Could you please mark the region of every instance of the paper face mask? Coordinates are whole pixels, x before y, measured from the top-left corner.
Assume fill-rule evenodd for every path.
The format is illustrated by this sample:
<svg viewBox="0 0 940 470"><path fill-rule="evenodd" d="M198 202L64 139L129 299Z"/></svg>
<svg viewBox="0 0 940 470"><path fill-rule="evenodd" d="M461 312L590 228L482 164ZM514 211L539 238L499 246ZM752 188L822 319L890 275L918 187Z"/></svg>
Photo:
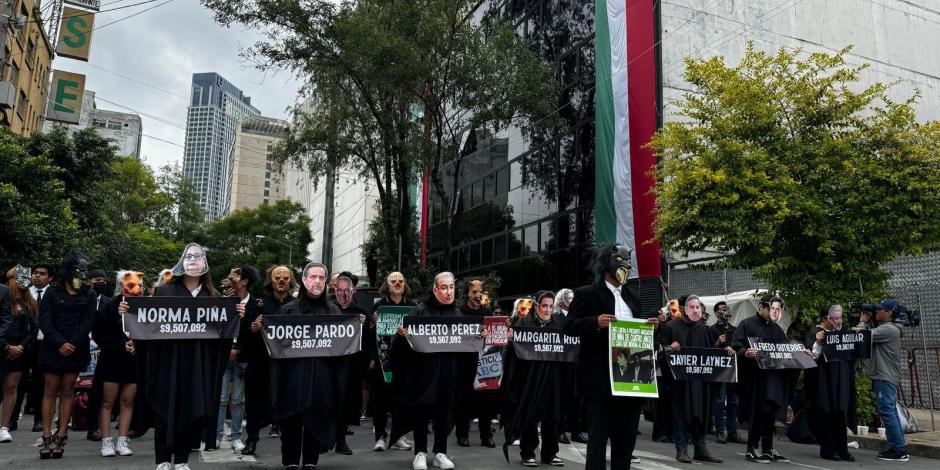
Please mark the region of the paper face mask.
<svg viewBox="0 0 940 470"><path fill-rule="evenodd" d="M143 295L143 289L144 273L140 272L128 271L124 273L123 280L123 293L125 297L134 297Z"/></svg>
<svg viewBox="0 0 940 470"><path fill-rule="evenodd" d="M271 284L274 290L275 291L281 293L286 292L290 289L292 273L289 268L282 266L278 266L271 271Z"/></svg>
<svg viewBox="0 0 940 470"><path fill-rule="evenodd" d="M31 272L31 268L26 266L16 265L15 270L14 279L16 283L22 287L26 288L30 286Z"/></svg>
<svg viewBox="0 0 940 470"><path fill-rule="evenodd" d="M517 299L516 310L516 314L520 317L526 317L531 310L533 303L533 299L529 298L521 298Z"/></svg>
<svg viewBox="0 0 940 470"><path fill-rule="evenodd" d="M324 292L326 285L327 270L325 266L319 263L310 263L303 269L303 283L307 291L312 297L320 297Z"/></svg>
<svg viewBox="0 0 940 470"><path fill-rule="evenodd" d="M208 272L208 264L203 247L195 243L189 243L186 247L183 252L180 259L176 265L172 270L172 274L177 277L185 276L198 277L203 275Z"/></svg>

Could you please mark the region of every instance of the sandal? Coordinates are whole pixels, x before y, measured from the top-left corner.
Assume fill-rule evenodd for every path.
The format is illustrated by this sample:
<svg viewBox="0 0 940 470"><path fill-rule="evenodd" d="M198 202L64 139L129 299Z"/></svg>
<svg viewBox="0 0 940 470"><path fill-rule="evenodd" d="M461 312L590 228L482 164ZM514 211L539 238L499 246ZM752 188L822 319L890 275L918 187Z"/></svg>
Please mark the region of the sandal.
<svg viewBox="0 0 940 470"><path fill-rule="evenodd" d="M52 454L52 459L59 459L63 457L64 451L64 447L66 444L68 439L67 435L61 436L56 435L53 439Z"/></svg>
<svg viewBox="0 0 940 470"><path fill-rule="evenodd" d="M52 436L42 436L42 443L39 450L40 458L43 459L47 459L51 458L52 452L51 446L52 444Z"/></svg>

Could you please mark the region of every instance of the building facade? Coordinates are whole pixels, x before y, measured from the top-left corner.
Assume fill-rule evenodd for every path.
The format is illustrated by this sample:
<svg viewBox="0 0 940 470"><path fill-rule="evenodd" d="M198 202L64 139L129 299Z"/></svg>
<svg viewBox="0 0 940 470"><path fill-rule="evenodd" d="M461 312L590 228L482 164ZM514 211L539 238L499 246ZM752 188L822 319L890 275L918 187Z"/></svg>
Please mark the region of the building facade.
<svg viewBox="0 0 940 470"><path fill-rule="evenodd" d="M273 172L273 164L269 158L270 153L276 143L283 139L289 124L283 120L259 116L255 116L246 119L239 124L235 139L235 144L230 207L232 211L240 209L251 209L284 198L285 190L282 173Z"/></svg>
<svg viewBox="0 0 940 470"><path fill-rule="evenodd" d="M142 121L140 115L108 110L98 109L95 100L95 92L90 90L84 90L81 110L78 124L67 124L49 121L43 122L43 132L49 132L55 127L62 126L66 128L70 135L81 129L93 128L102 136L111 140L118 148L118 155L139 157L140 153L142 137Z"/></svg>
<svg viewBox="0 0 940 470"><path fill-rule="evenodd" d="M200 204L209 222L228 215L230 209L236 133L239 123L249 117L261 114L251 103L251 99L240 90L217 73L195 73L192 79L191 101L188 108L186 134L183 163L183 175L190 180L199 196Z"/></svg>
<svg viewBox="0 0 940 470"><path fill-rule="evenodd" d="M42 129L47 98L48 84L53 53L53 47L43 27L38 0L2 0L0 4L0 27L3 37L0 49L0 125L7 127L14 133L28 135Z"/></svg>

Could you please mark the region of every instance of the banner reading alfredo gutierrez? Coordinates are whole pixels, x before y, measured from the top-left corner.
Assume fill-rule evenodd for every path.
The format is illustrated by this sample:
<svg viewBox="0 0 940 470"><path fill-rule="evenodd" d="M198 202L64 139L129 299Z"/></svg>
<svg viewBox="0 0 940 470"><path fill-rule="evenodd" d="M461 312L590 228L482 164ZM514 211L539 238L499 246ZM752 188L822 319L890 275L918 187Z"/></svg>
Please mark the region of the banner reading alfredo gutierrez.
<svg viewBox="0 0 940 470"><path fill-rule="evenodd" d="M137 340L210 339L233 338L238 335L240 318L235 308L239 301L238 297L126 297L130 310L123 316L124 328L130 338Z"/></svg>
<svg viewBox="0 0 940 470"><path fill-rule="evenodd" d="M520 359L530 361L577 362L580 345L579 337L565 335L562 330L555 328L517 327L513 329L513 348Z"/></svg>
<svg viewBox="0 0 940 470"><path fill-rule="evenodd" d="M655 365L653 325L641 320L612 321L608 326L609 344L609 366L612 395L617 396L625 396L658 398L658 388L655 373Z"/></svg>
<svg viewBox="0 0 940 470"><path fill-rule="evenodd" d="M756 358L758 364L761 369L808 369L818 367L814 359L807 353L804 345L796 343L779 343L762 341L760 338L748 337L751 347L758 350L758 354Z"/></svg>
<svg viewBox="0 0 940 470"><path fill-rule="evenodd" d="M359 315L265 315L262 320L263 339L271 359L283 359L346 356L360 351L362 330Z"/></svg>
<svg viewBox="0 0 940 470"><path fill-rule="evenodd" d="M406 339L414 351L424 353L461 352L478 352L484 347L484 339L481 335L483 330L483 317L466 317L450 316L440 317L418 316L408 316L404 318L403 324L407 329Z"/></svg>

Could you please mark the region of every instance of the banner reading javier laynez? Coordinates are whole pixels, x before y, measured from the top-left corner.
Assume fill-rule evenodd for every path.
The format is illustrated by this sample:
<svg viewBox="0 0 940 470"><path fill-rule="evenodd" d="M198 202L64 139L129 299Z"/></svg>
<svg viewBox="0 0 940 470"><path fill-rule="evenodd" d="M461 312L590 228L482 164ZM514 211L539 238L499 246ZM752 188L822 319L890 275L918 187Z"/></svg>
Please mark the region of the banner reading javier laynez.
<svg viewBox="0 0 940 470"><path fill-rule="evenodd" d="M376 334L377 348L384 379L386 383L391 383L392 379L392 372L389 359L389 350L392 342L397 333L398 327L402 325L404 318L414 310L415 306L382 306L377 309L378 319L376 323Z"/></svg>
<svg viewBox="0 0 940 470"><path fill-rule="evenodd" d="M612 321L608 326L609 342L609 352L608 356L611 386L613 396L647 397L652 398L658 398L658 390L655 372L655 365L653 325L641 320Z"/></svg>
<svg viewBox="0 0 940 470"><path fill-rule="evenodd" d="M685 381L698 380L708 382L737 382L737 371L736 354L729 355L726 350L715 348L691 348L683 347L679 351L668 353L668 360L671 372L676 380Z"/></svg>
<svg viewBox="0 0 940 470"><path fill-rule="evenodd" d="M235 338L238 334L240 318L236 310L239 299L235 297L126 297L130 309L123 317L124 329L133 340L205 339Z"/></svg>
<svg viewBox="0 0 940 470"><path fill-rule="evenodd" d="M814 359L807 353L804 345L797 343L782 343L768 342L762 341L760 338L750 337L748 339L751 347L757 350L758 354L756 358L759 368L764 369L808 369L818 367Z"/></svg>
<svg viewBox="0 0 940 470"><path fill-rule="evenodd" d="M483 330L483 317L469 317L447 316L440 317L420 316L408 316L404 318L403 324L407 329L406 339L413 350L423 353L460 352L478 352L484 347L484 339L481 335Z"/></svg>
<svg viewBox="0 0 940 470"><path fill-rule="evenodd" d="M262 318L263 339L271 359L281 359L346 356L361 351L362 326L358 315L267 315Z"/></svg>

